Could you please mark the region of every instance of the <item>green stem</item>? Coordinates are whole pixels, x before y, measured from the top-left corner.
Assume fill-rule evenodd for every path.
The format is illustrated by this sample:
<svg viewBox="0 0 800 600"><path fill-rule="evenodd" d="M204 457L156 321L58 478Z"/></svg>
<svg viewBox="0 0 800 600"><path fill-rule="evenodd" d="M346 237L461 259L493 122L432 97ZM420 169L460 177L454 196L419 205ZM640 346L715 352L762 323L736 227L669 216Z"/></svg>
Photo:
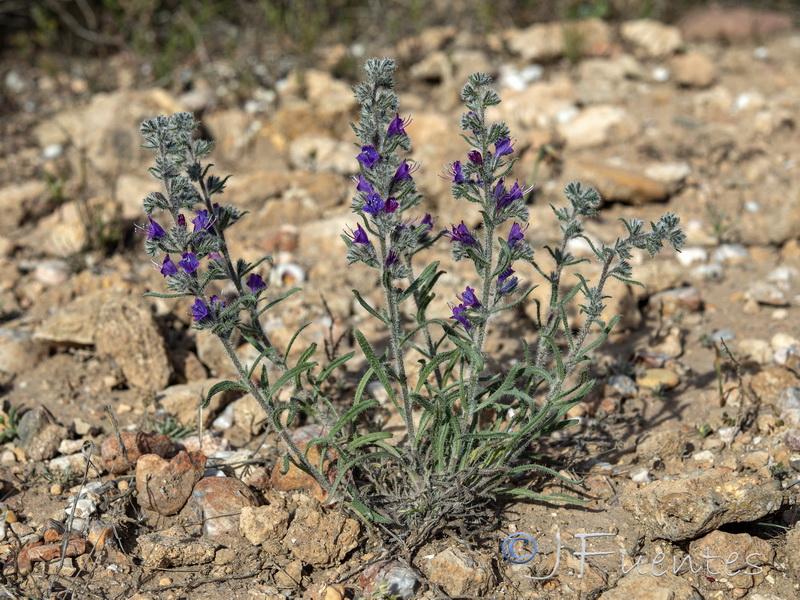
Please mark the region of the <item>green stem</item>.
<svg viewBox="0 0 800 600"><path fill-rule="evenodd" d="M248 377L244 368L229 339L222 336L218 336L229 358L234 365L241 381L246 385L250 394L254 397L265 412L279 435L288 446L291 454L302 466L319 484L326 493L330 495L331 485L317 467L310 462L289 434L288 430L282 425L276 415L275 407L271 398L265 398L263 390Z"/></svg>

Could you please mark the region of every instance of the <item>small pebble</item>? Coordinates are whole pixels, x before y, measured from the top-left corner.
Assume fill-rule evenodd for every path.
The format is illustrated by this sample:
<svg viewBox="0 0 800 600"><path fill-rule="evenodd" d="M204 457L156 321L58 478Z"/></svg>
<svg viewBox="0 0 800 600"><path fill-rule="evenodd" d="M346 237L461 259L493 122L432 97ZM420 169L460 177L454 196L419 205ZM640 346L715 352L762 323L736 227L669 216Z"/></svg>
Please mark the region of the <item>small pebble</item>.
<svg viewBox="0 0 800 600"><path fill-rule="evenodd" d="M725 244L718 247L713 253L712 258L715 262L724 263L740 263L746 261L749 257L749 252L746 247L738 244Z"/></svg>
<svg viewBox="0 0 800 600"><path fill-rule="evenodd" d="M162 586L172 585L172 579L168 577L163 577L159 579L158 584Z"/></svg>
<svg viewBox="0 0 800 600"><path fill-rule="evenodd" d="M647 369L641 376L637 377L636 382L640 387L647 387L653 389L657 389L660 385L660 388L666 390L676 387L680 382L680 377L675 373L667 369L659 368Z"/></svg>
<svg viewBox="0 0 800 600"><path fill-rule="evenodd" d="M704 248L697 246L690 247L682 248L681 252L676 254L676 259L682 266L687 267L692 265L695 263L700 263L705 262L708 258L708 253Z"/></svg>
<svg viewBox="0 0 800 600"><path fill-rule="evenodd" d="M732 330L728 329L721 329L716 331L709 336L709 340L716 343L723 342L728 342L734 340L736 336Z"/></svg>
<svg viewBox="0 0 800 600"><path fill-rule="evenodd" d="M631 480L637 483L648 483L652 480L650 476L650 471L646 468L642 467L638 468L631 472L630 476Z"/></svg>
<svg viewBox="0 0 800 600"><path fill-rule="evenodd" d="M55 483L50 486L50 494L54 496L60 496L63 492L63 486L57 483Z"/></svg>

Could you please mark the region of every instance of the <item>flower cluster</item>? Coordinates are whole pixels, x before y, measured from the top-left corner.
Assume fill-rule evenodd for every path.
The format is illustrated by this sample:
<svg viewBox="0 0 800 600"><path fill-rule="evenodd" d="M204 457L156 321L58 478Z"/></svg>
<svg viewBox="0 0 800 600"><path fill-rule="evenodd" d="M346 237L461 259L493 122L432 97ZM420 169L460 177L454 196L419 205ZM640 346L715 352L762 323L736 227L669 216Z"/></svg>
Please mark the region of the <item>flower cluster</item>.
<svg viewBox="0 0 800 600"><path fill-rule="evenodd" d="M356 157L361 172L353 179L357 195L353 198L352 209L361 219L354 229L347 229L342 237L348 248L347 258L349 263L361 262L388 274L393 280L409 276L408 265L410 254L431 242L432 217L426 214L420 223L403 215L418 203L420 199L413 176L419 165L398 154L398 150L410 151L410 139L405 129L411 122L410 117L402 118L397 109L398 99L386 86L391 80L394 63L388 59L373 59L364 66L368 79L354 90L361 107L361 122L352 126L362 142L361 151Z"/></svg>

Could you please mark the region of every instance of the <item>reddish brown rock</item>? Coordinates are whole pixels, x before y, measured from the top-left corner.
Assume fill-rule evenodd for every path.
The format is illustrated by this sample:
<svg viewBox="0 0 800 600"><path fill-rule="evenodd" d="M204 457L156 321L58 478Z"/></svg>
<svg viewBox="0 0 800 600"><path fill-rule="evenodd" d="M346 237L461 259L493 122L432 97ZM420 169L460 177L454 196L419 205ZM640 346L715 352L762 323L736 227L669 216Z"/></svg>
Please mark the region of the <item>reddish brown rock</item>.
<svg viewBox="0 0 800 600"><path fill-rule="evenodd" d="M174 515L181 510L191 495L195 485L202 477L205 471L206 457L202 453L181 451L170 462L154 454L146 454L138 458L136 472L136 483L139 504L144 508L155 511L164 516Z"/></svg>
<svg viewBox="0 0 800 600"><path fill-rule="evenodd" d="M171 440L165 435L159 433L137 431L139 432L124 432L119 436L111 435L105 439L101 446L101 455L105 462L106 469L113 474L125 473L131 469L141 455L148 454L153 454L163 458L171 456L174 450ZM125 449L124 455L121 450L119 440L120 436Z"/></svg>
<svg viewBox="0 0 800 600"><path fill-rule="evenodd" d="M237 532L243 507L259 505L259 501L253 492L240 480L228 477L209 477L199 481L195 486L186 510L196 528L201 530L203 534L212 536Z"/></svg>

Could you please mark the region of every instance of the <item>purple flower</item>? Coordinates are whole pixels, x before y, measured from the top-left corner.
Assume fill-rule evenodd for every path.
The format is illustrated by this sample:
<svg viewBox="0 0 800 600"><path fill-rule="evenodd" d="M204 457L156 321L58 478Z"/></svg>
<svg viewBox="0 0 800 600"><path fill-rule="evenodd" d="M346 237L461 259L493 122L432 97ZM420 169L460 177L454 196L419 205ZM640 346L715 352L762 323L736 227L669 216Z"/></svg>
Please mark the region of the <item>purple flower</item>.
<svg viewBox="0 0 800 600"><path fill-rule="evenodd" d="M460 161L454 161L446 172L448 176L447 178L451 180L455 184L461 184L468 183L468 180L464 177Z"/></svg>
<svg viewBox="0 0 800 600"><path fill-rule="evenodd" d="M186 227L186 219L184 215L183 214L179 214L177 218L177 225L180 227Z"/></svg>
<svg viewBox="0 0 800 600"><path fill-rule="evenodd" d="M363 177L360 173L357 180L357 191L363 192L367 194L372 194L376 192L372 184Z"/></svg>
<svg viewBox="0 0 800 600"><path fill-rule="evenodd" d="M197 297L194 304L190 308L194 321L198 322L208 317L209 313L208 308L203 300Z"/></svg>
<svg viewBox="0 0 800 600"><path fill-rule="evenodd" d="M513 148L511 146L511 142L508 138L499 140L495 144L495 156L499 158L500 157L510 154L514 152Z"/></svg>
<svg viewBox="0 0 800 600"><path fill-rule="evenodd" d="M426 213L421 222L420 226L426 231L430 231L433 227L433 219L430 214Z"/></svg>
<svg viewBox="0 0 800 600"><path fill-rule="evenodd" d="M177 275L178 271L177 267L168 254L166 254L160 270L163 276L170 276Z"/></svg>
<svg viewBox="0 0 800 600"><path fill-rule="evenodd" d="M194 253L189 252L189 253L182 253L182 259L178 262L178 266L184 269L187 274L193 274L197 270L199 266L199 262L196 258Z"/></svg>
<svg viewBox="0 0 800 600"><path fill-rule="evenodd" d="M451 318L456 320L460 322L467 330L471 329L471 325L464 314L466 311L466 307L462 304L452 307L452 314Z"/></svg>
<svg viewBox="0 0 800 600"><path fill-rule="evenodd" d="M496 209L499 211L510 205L514 201L522 198L523 192L517 181L511 189L507 191L504 186L503 179L500 179L495 187L493 195L495 201Z"/></svg>
<svg viewBox="0 0 800 600"><path fill-rule="evenodd" d="M248 278L246 284L250 289L252 294L255 294L266 287L266 285L263 279L260 275L255 273L251 273Z"/></svg>
<svg viewBox="0 0 800 600"><path fill-rule="evenodd" d="M392 250L390 249L388 254L385 260L385 267L390 267L390 266L398 261L398 257L396 253Z"/></svg>
<svg viewBox="0 0 800 600"><path fill-rule="evenodd" d="M513 248L516 244L518 242L522 240L524 236L524 234L528 227L527 223L523 229L517 222L514 222L509 233L507 243L509 248Z"/></svg>
<svg viewBox="0 0 800 600"><path fill-rule="evenodd" d="M501 296L512 292L516 287L518 283L518 277L512 276L514 271L510 266L498 276L497 284L498 288L498 295Z"/></svg>
<svg viewBox="0 0 800 600"><path fill-rule="evenodd" d="M405 120L402 120L399 115L399 113L396 113L396 117L391 121L388 127L387 133L387 137L391 138L393 136L397 134L401 134L406 135L405 128L411 121L410 117Z"/></svg>
<svg viewBox="0 0 800 600"><path fill-rule="evenodd" d="M394 175L393 180L395 182L406 179L412 179L411 174L416 170L417 166L413 168L409 168L406 160L404 160L397 169Z"/></svg>
<svg viewBox="0 0 800 600"><path fill-rule="evenodd" d="M358 161L362 164L367 168L371 168L380 158L380 156L377 151L375 147L370 145L363 145L362 148L362 152L356 157Z"/></svg>
<svg viewBox="0 0 800 600"><path fill-rule="evenodd" d="M468 153L469 160L475 164L479 165L483 165L483 158L481 154L478 150L473 150Z"/></svg>
<svg viewBox="0 0 800 600"><path fill-rule="evenodd" d="M475 294L475 290L471 287L467 286L465 291L460 294L458 298L462 300L464 304L462 305L466 308L476 308L481 306L480 302L477 298Z"/></svg>
<svg viewBox="0 0 800 600"><path fill-rule="evenodd" d="M377 193L367 194L366 201L363 207L363 211L368 214L375 215L382 210L385 206L384 202Z"/></svg>
<svg viewBox="0 0 800 600"><path fill-rule="evenodd" d="M221 263L223 260L222 255L216 252L212 252L208 254L209 261L210 260L217 261Z"/></svg>
<svg viewBox="0 0 800 600"><path fill-rule="evenodd" d="M352 240L352 243L357 244L370 245L370 241L365 230L362 228L361 224L357 224L357 229L353 232L349 233L345 232L348 237Z"/></svg>
<svg viewBox="0 0 800 600"><path fill-rule="evenodd" d="M390 213L394 213L400 205L392 195L386 201L384 208L385 212Z"/></svg>
<svg viewBox="0 0 800 600"><path fill-rule="evenodd" d="M166 234L163 228L155 221L150 217L148 217L149 223L147 230L147 235L148 239L157 239L165 237Z"/></svg>
<svg viewBox="0 0 800 600"><path fill-rule="evenodd" d="M203 209L196 211L196 217L192 221L194 225L194 231L195 233L208 231L211 227L213 222L209 217L208 210Z"/></svg>
<svg viewBox="0 0 800 600"><path fill-rule="evenodd" d="M210 298L210 303L212 308L218 311L226 307L226 302L221 300L218 296L214 295Z"/></svg>
<svg viewBox="0 0 800 600"><path fill-rule="evenodd" d="M445 233L451 240L451 242L458 242L468 246L477 245L477 242L463 221L458 226L451 224L452 230Z"/></svg>

